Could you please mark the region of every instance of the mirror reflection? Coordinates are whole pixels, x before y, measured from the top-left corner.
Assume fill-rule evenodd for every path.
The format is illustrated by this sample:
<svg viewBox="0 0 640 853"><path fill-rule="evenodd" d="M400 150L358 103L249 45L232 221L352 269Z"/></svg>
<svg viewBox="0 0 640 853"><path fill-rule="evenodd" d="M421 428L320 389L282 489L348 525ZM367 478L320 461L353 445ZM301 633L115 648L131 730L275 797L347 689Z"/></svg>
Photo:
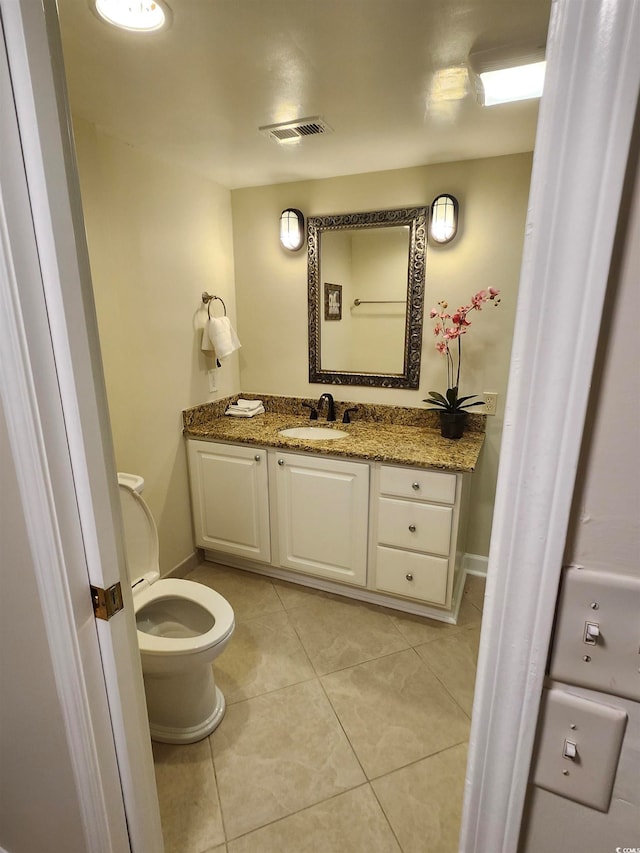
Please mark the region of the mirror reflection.
<svg viewBox="0 0 640 853"><path fill-rule="evenodd" d="M419 380L423 305L426 207L310 218L308 261L310 382L395 387L417 387Z"/></svg>

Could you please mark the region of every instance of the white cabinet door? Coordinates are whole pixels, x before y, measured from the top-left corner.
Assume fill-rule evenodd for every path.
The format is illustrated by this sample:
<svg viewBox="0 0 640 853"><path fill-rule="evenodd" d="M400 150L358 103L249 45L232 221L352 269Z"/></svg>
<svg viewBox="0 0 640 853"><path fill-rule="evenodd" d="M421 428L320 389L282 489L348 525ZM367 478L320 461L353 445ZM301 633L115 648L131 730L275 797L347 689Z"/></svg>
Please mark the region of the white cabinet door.
<svg viewBox="0 0 640 853"><path fill-rule="evenodd" d="M357 585L366 585L369 472L367 464L330 459L317 456L309 457L276 452L276 487L279 540L279 562L281 566L317 576Z"/></svg>
<svg viewBox="0 0 640 853"><path fill-rule="evenodd" d="M189 440L187 444L196 545L205 549L221 551L252 559L269 562L271 557L269 526L269 510L267 453L264 449L203 441Z"/></svg>

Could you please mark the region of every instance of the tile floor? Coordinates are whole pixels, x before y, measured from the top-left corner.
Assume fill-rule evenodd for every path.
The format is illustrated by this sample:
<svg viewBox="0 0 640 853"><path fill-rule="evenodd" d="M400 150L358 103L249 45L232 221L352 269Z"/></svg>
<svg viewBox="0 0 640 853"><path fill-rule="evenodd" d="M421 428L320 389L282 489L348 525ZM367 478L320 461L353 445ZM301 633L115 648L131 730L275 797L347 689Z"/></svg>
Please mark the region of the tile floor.
<svg viewBox="0 0 640 853"><path fill-rule="evenodd" d="M440 623L204 562L188 576L215 588L234 606L237 627L229 646L215 663L216 679L227 700L227 712L219 728L206 740L190 745L153 744L166 853L455 853L457 844L484 586L482 578L468 577L458 626Z"/></svg>

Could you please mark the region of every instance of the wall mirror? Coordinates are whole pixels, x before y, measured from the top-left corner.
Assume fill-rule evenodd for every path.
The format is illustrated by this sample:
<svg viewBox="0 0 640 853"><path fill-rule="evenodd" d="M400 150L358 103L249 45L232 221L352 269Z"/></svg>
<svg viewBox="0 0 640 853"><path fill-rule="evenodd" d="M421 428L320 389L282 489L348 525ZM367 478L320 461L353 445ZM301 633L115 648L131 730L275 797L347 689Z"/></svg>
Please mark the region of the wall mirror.
<svg viewBox="0 0 640 853"><path fill-rule="evenodd" d="M417 388L419 384L424 300L427 207L399 209L312 217L308 218L308 311L309 333L309 382L399 388Z"/></svg>

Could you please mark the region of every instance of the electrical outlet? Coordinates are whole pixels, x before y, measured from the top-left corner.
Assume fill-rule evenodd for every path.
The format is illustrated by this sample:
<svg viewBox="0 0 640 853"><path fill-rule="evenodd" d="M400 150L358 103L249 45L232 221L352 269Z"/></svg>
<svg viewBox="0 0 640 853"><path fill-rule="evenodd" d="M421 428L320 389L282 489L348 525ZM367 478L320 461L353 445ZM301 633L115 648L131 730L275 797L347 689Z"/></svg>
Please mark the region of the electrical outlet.
<svg viewBox="0 0 640 853"><path fill-rule="evenodd" d="M484 392L483 396L484 400L484 415L495 415L497 408L497 393L491 392Z"/></svg>
<svg viewBox="0 0 640 853"><path fill-rule="evenodd" d="M208 370L208 378L209 392L213 393L217 391L216 376L216 368Z"/></svg>

